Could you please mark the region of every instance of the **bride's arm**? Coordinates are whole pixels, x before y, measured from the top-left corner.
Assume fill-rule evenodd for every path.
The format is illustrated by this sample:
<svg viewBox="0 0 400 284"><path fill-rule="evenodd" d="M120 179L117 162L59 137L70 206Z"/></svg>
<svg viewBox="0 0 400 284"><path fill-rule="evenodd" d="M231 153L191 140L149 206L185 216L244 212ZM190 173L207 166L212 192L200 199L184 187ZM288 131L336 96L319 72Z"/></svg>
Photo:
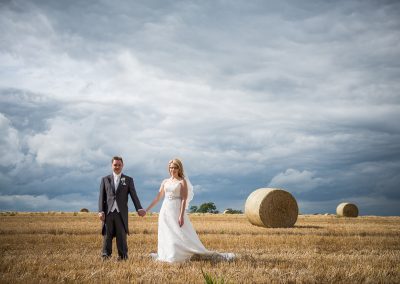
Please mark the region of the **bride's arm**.
<svg viewBox="0 0 400 284"><path fill-rule="evenodd" d="M155 206L158 202L164 195L164 186L165 180L164 180L161 185L159 191L154 199L151 203L146 209L146 212L149 212L150 209Z"/></svg>
<svg viewBox="0 0 400 284"><path fill-rule="evenodd" d="M181 203L180 214L178 222L181 227L184 223L184 215L186 207L187 198L188 194L187 183L185 179L184 178L182 183L181 190Z"/></svg>

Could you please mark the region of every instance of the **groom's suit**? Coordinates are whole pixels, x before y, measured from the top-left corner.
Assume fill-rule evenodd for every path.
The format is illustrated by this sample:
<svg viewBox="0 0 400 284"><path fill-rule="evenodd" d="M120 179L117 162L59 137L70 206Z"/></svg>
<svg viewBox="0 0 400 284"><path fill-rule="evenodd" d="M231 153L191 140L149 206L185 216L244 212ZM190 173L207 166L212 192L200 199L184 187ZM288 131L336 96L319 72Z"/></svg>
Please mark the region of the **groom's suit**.
<svg viewBox="0 0 400 284"><path fill-rule="evenodd" d="M112 252L112 240L114 236L116 237L118 253L120 258L127 258L127 254L128 250L126 240L126 234L129 234L128 219L128 196L129 194L137 211L142 208L136 192L133 180L131 177L121 174L120 181L116 188L114 184L114 176L112 174L102 178L100 186L99 203L99 212L104 212L105 216L104 226L102 232L104 236L103 249L103 256L110 256ZM119 210L119 212L115 211L111 212L114 202L116 202Z"/></svg>

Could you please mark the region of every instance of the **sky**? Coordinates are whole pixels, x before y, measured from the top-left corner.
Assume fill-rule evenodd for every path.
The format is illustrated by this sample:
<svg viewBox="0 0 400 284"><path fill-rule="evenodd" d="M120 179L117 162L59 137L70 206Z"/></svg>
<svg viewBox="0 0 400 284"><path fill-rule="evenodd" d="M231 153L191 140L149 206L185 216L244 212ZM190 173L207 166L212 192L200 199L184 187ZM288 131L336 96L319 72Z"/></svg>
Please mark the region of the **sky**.
<svg viewBox="0 0 400 284"><path fill-rule="evenodd" d="M143 207L147 207L155 196L163 179L168 178L167 163L176 156L182 160L186 173L194 186L195 196L191 206L213 201L220 211L229 208L242 210L249 194L259 188L282 188L296 197L301 214L334 213L339 202L351 202L358 206L360 215L400 215L400 16L400 1L295 1L166 1L93 1L0 0L0 211L79 211L82 207L96 212L101 177L111 173L111 157L118 154L124 158L124 173L134 178L137 192ZM134 211L133 203L129 201L130 210Z"/></svg>

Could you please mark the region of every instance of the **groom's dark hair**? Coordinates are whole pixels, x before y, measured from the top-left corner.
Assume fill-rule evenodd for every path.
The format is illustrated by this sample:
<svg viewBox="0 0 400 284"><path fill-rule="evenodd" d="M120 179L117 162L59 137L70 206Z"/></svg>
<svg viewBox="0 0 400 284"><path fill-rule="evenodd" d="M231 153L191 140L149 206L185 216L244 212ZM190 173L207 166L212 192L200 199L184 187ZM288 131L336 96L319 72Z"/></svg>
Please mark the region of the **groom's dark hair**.
<svg viewBox="0 0 400 284"><path fill-rule="evenodd" d="M114 160L118 160L122 162L123 165L123 161L122 157L118 156L114 156L111 161L112 164Z"/></svg>

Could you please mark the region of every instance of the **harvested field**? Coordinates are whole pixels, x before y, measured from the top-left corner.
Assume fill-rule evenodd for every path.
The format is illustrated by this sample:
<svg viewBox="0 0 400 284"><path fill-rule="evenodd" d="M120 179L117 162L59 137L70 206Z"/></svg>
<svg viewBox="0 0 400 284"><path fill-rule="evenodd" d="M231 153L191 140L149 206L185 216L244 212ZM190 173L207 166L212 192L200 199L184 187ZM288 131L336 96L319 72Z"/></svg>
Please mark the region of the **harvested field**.
<svg viewBox="0 0 400 284"><path fill-rule="evenodd" d="M100 224L95 213L65 213L48 212L44 213L0 213L0 279L0 283L53 282L127 282L158 283L164 282L189 283L204 283L202 270L215 280L223 280L228 283L303 282L308 283L312 282L319 283L333 282L338 283L371 282L400 283L400 217L385 217L363 216L356 218L340 218L335 216L311 215L300 215L294 227L290 228L262 228L251 225L244 215L224 215L192 214L191 219L201 239L207 248L223 252L233 252L239 255L237 259L231 262L218 262L203 260L171 265L153 262L147 255L151 252L155 252L157 247L157 214L142 218L130 215L130 226L131 234L128 238L129 260L125 262L117 262L115 254L111 260L104 262L100 259L100 253L102 238L100 234Z"/></svg>

